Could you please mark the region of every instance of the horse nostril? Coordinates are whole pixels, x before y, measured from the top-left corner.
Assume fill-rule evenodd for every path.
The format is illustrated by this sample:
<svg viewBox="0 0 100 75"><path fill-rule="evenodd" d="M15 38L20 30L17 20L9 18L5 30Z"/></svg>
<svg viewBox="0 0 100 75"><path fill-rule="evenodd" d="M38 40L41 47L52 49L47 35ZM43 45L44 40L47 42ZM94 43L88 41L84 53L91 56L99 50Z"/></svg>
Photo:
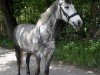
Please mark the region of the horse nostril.
<svg viewBox="0 0 100 75"><path fill-rule="evenodd" d="M79 19L78 24L79 25L81 25L81 21Z"/></svg>
<svg viewBox="0 0 100 75"><path fill-rule="evenodd" d="M72 21L73 25L77 25L73 22Z"/></svg>

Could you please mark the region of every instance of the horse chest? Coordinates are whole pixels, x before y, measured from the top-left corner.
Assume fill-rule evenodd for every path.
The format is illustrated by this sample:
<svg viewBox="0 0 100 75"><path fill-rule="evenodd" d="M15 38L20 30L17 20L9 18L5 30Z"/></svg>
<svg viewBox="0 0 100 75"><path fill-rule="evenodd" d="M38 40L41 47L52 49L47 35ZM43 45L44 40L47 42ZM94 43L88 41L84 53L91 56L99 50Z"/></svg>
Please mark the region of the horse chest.
<svg viewBox="0 0 100 75"><path fill-rule="evenodd" d="M52 29L51 29L46 25L44 25L40 27L40 36L44 39L42 40L47 41L51 39L52 39L53 33Z"/></svg>

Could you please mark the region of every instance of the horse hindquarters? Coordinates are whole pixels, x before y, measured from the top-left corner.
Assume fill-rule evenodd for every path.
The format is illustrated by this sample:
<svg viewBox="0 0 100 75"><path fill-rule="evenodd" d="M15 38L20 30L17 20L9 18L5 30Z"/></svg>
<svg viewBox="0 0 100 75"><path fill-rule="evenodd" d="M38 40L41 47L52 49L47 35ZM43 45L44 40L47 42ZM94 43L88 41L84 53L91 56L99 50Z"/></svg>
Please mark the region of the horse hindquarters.
<svg viewBox="0 0 100 75"><path fill-rule="evenodd" d="M21 61L21 51L19 46L18 45L14 45L16 55L17 61L18 71L18 75L21 75L20 71Z"/></svg>

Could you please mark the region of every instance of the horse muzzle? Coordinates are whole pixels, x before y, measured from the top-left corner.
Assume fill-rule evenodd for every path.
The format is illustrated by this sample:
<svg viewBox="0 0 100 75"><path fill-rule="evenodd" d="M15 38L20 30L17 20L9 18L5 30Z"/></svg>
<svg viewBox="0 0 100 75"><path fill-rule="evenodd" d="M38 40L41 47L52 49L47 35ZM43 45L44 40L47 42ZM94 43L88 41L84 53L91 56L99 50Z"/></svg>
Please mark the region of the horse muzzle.
<svg viewBox="0 0 100 75"><path fill-rule="evenodd" d="M76 15L76 16L71 18L69 22L75 29L75 30L79 30L83 25L83 21L81 20L80 16Z"/></svg>

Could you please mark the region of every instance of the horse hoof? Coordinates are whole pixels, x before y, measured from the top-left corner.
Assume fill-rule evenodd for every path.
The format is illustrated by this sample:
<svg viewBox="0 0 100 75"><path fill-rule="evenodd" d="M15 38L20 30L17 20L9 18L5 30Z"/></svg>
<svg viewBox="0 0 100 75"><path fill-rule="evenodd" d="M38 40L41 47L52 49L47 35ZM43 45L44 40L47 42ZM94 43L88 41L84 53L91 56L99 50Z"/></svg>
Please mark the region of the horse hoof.
<svg viewBox="0 0 100 75"><path fill-rule="evenodd" d="M19 72L17 75L21 75Z"/></svg>
<svg viewBox="0 0 100 75"><path fill-rule="evenodd" d="M29 72L25 75L30 75L30 72Z"/></svg>

